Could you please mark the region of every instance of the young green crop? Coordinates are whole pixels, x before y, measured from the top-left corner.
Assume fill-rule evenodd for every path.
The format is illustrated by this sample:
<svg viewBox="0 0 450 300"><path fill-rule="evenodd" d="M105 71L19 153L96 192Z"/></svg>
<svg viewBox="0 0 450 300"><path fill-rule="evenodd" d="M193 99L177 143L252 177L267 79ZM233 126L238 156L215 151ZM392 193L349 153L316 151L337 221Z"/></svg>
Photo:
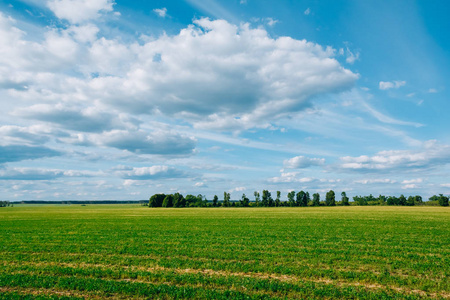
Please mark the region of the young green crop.
<svg viewBox="0 0 450 300"><path fill-rule="evenodd" d="M262 299L329 298L394 299L448 298L450 294L450 209L441 207L358 207L248 208L150 209L136 205L91 205L87 206L18 206L0 211L2 234L0 241L0 299L35 299L76 298L145 298Z"/></svg>

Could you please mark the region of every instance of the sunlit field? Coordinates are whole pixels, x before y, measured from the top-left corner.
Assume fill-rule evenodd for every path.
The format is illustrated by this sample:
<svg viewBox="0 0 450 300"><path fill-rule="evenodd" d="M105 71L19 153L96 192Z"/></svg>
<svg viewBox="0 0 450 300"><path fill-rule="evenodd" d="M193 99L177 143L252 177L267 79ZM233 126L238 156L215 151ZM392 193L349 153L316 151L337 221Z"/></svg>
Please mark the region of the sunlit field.
<svg viewBox="0 0 450 300"><path fill-rule="evenodd" d="M450 209L441 207L365 207L243 208L154 209L135 205L89 205L17 206L0 209L1 238L0 243L0 299L145 299L149 298L256 299L336 298L391 299L450 298Z"/></svg>

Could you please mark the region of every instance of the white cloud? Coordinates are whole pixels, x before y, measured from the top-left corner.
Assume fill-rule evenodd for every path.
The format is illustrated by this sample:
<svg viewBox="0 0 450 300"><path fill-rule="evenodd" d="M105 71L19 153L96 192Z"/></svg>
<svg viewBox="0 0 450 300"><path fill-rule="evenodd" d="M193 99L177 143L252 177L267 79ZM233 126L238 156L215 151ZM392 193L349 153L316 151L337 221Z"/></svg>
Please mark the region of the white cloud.
<svg viewBox="0 0 450 300"><path fill-rule="evenodd" d="M366 185L367 184L377 184L384 183L393 184L397 182L396 180L388 179L362 179L358 180L355 180L354 183L362 184Z"/></svg>
<svg viewBox="0 0 450 300"><path fill-rule="evenodd" d="M366 155L355 157L346 156L341 158L341 162L338 167L345 170L364 171L387 171L403 169L412 169L429 168L450 163L450 146L437 144L435 141L429 141L424 144L422 148L417 150L398 150L382 151L373 156L366 156Z"/></svg>
<svg viewBox="0 0 450 300"><path fill-rule="evenodd" d="M394 88L397 89L405 85L406 85L406 81L398 81L388 82L380 81L379 84L379 89L384 90L390 89Z"/></svg>
<svg viewBox="0 0 450 300"><path fill-rule="evenodd" d="M114 0L51 0L47 2L47 5L59 19L64 19L70 22L75 24L98 18L100 16L100 12L109 12L113 10Z"/></svg>
<svg viewBox="0 0 450 300"><path fill-rule="evenodd" d="M311 106L310 99L329 93L335 93L351 88L358 76L340 65L334 58L334 50L303 40L296 40L289 37L271 38L263 28L251 29L248 23L238 27L223 20L200 19L174 36L161 36L142 45L125 43L115 39L97 38L98 28L92 25L72 26L65 30L53 30L48 33L45 41L41 44L24 41L24 34L11 25L11 20L0 18L0 31L4 26L6 51L3 61L8 68L4 72L16 81L11 84L19 86L26 83L27 89L14 92L14 96L32 102L53 102L62 99L69 101L77 100L79 104L86 105L92 99L105 110L113 108L131 113L146 114L158 113L176 117L189 122L197 128L229 131L271 127L271 122ZM71 77L65 70L79 71L83 76ZM54 66L51 73L41 73L50 66ZM42 57L38 61L32 57ZM17 64L21 64L23 68L17 68Z"/></svg>
<svg viewBox="0 0 450 300"><path fill-rule="evenodd" d="M418 183L422 183L423 181L423 179L421 178L416 178L418 179L404 180L403 179L402 184L409 184Z"/></svg>
<svg viewBox="0 0 450 300"><path fill-rule="evenodd" d="M311 11L309 7L304 11L304 15L308 15L312 12Z"/></svg>
<svg viewBox="0 0 450 300"><path fill-rule="evenodd" d="M307 168L313 166L317 166L324 165L325 161L325 159L321 158L310 158L303 156L297 156L287 160L284 160L283 164L285 168L298 169L303 168Z"/></svg>
<svg viewBox="0 0 450 300"><path fill-rule="evenodd" d="M166 178L175 178L186 177L187 175L183 172L174 168L163 165L154 165L156 166L146 167L134 168L129 171L118 171L118 175L126 179L137 180L154 180Z"/></svg>
<svg viewBox="0 0 450 300"><path fill-rule="evenodd" d="M297 176L301 173L295 172L282 172L281 175L282 176L269 178L268 182L277 183L308 183L312 182L317 181L317 179L309 177L299 177Z"/></svg>
<svg viewBox="0 0 450 300"><path fill-rule="evenodd" d="M154 12L160 17L165 18L167 15L167 8L164 7L160 9L153 9L153 13Z"/></svg>
<svg viewBox="0 0 450 300"><path fill-rule="evenodd" d="M428 90L428 93L437 93L438 92L437 89L431 88Z"/></svg>

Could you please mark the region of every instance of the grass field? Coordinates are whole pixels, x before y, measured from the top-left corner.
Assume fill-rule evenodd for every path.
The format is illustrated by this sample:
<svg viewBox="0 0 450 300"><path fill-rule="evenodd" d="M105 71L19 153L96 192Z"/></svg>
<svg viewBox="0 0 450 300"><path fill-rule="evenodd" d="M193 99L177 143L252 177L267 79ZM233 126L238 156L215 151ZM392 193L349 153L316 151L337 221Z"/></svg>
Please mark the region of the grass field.
<svg viewBox="0 0 450 300"><path fill-rule="evenodd" d="M450 209L439 207L330 207L308 208L246 208L152 209L135 205L41 206L17 206L0 209L0 299L89 299L104 298L119 299L140 298L265 299L328 298L392 299L450 298Z"/></svg>

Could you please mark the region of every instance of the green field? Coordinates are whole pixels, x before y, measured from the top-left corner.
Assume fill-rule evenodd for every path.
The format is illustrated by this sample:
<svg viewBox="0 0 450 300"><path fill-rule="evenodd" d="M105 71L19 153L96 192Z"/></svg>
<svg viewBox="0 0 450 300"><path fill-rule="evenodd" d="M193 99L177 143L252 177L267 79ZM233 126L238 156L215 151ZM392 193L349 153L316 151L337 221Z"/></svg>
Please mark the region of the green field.
<svg viewBox="0 0 450 300"><path fill-rule="evenodd" d="M17 206L0 209L1 238L0 243L0 299L148 299L198 298L207 299L258 299L335 298L386 299L450 298L450 209L441 207L356 207L256 208L152 209L135 205L44 206Z"/></svg>

